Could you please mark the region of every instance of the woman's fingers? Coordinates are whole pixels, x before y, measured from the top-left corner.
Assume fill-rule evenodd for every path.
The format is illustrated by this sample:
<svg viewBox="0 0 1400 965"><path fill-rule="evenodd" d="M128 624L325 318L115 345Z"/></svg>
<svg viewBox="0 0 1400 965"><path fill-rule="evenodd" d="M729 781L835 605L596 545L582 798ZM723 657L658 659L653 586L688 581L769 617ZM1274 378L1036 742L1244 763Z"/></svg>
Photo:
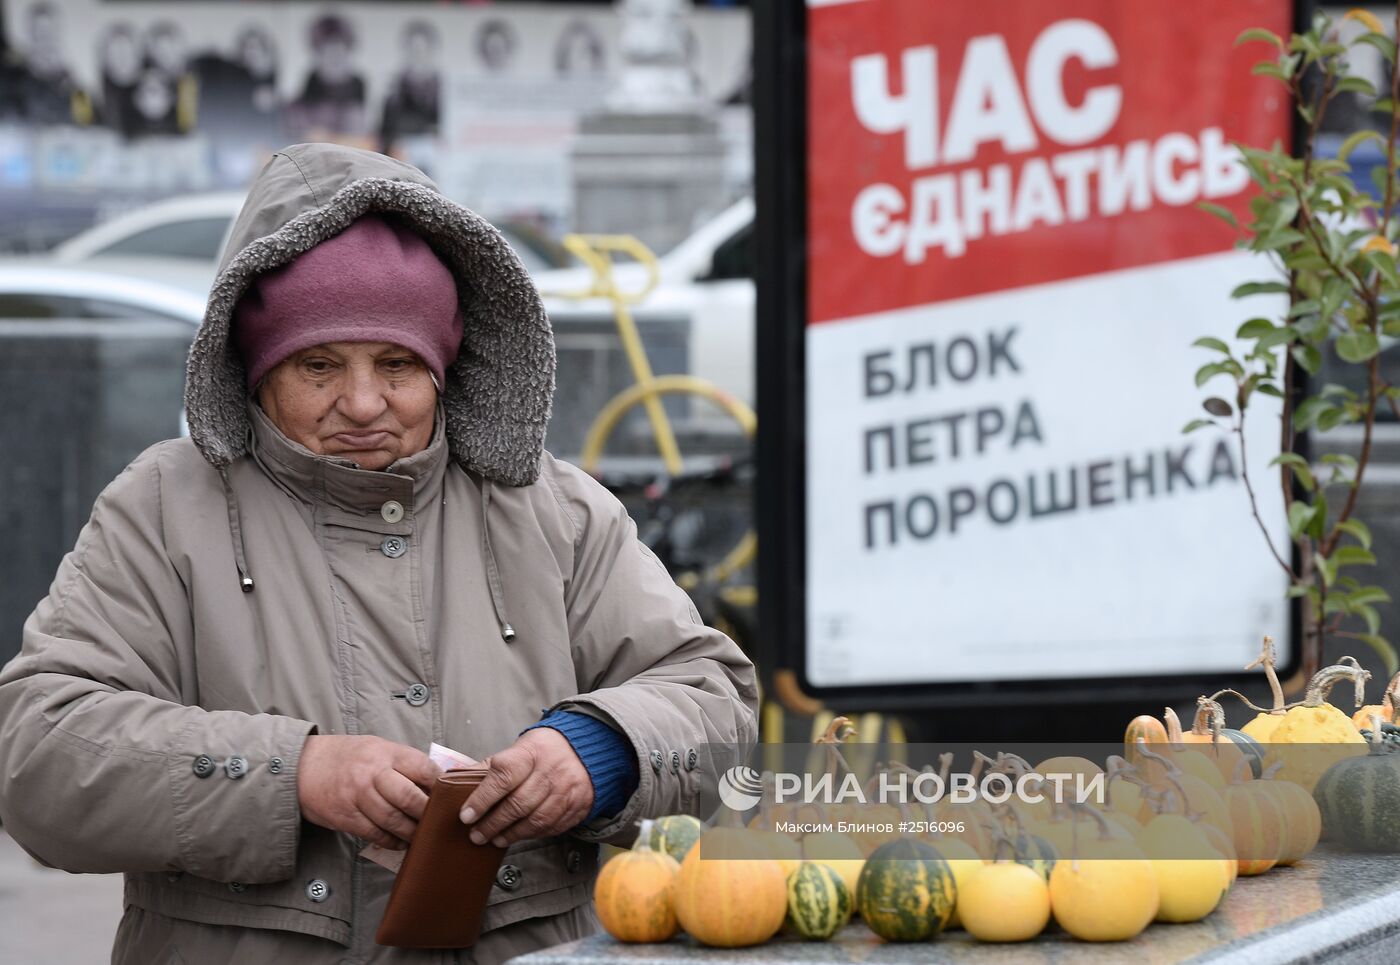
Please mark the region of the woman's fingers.
<svg viewBox="0 0 1400 965"><path fill-rule="evenodd" d="M377 789L369 788L361 798L361 811L377 828L391 835L400 842L407 843L412 838L417 822L388 800Z"/></svg>
<svg viewBox="0 0 1400 965"><path fill-rule="evenodd" d="M415 821L421 820L428 801L428 795L412 780L398 770L384 770L374 776L374 789L389 803Z"/></svg>
<svg viewBox="0 0 1400 965"><path fill-rule="evenodd" d="M530 776L501 800L472 827L471 837L478 845L487 841L500 845L536 835L532 832L536 814L549 798L552 784L549 778L542 774L536 773ZM515 830L517 837L506 837L507 830Z"/></svg>
<svg viewBox="0 0 1400 965"><path fill-rule="evenodd" d="M419 750L403 745L393 744L392 749L393 756L392 763L394 769L422 788L430 788L441 774L441 768L426 754Z"/></svg>
<svg viewBox="0 0 1400 965"><path fill-rule="evenodd" d="M579 796L568 788L559 788L550 780L541 780L545 788L542 797L529 813L494 835L492 842L507 846L522 841L559 834L577 826L586 816L587 810ZM525 792L524 801L528 803L536 799L533 789L527 792L528 785L518 790L517 795Z"/></svg>
<svg viewBox="0 0 1400 965"><path fill-rule="evenodd" d="M533 770L533 761L530 755L517 744L487 759L488 773L468 798L461 811L461 820L468 825L476 825L501 801L509 795L527 779Z"/></svg>

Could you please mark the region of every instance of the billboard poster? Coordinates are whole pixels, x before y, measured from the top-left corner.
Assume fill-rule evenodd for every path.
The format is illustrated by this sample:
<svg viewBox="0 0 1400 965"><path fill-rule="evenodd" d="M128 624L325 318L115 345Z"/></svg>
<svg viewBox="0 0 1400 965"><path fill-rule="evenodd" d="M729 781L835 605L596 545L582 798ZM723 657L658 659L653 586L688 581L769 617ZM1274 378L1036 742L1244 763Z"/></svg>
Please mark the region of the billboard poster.
<svg viewBox="0 0 1400 965"><path fill-rule="evenodd" d="M1236 437L1213 428L1183 436L1183 425L1202 412L1192 373L1209 358L1192 339L1232 332L1247 316L1275 313L1274 295L1243 304L1229 298L1237 284L1269 275L1269 266L1235 247L1233 230L1196 207L1202 201L1245 213L1252 186L1232 144L1288 143L1290 104L1280 84L1250 73L1263 48L1234 42L1247 27L1290 31L1294 5L1276 0L1123 4L1114 0L1007 0L994 4L930 3L925 0L808 0L806 33L805 680L811 688L1216 674L1237 670L1257 655L1262 634L1289 635L1285 582L1250 514L1242 475L1258 480L1259 511L1279 545L1289 544L1281 496L1267 465L1278 444L1277 410L1251 406L1245 466Z"/></svg>
<svg viewBox="0 0 1400 965"><path fill-rule="evenodd" d="M173 194L242 189L275 149L298 141L334 141L400 156L430 173L450 197L490 217L527 220L550 232L567 228L573 209L569 153L583 116L602 110L623 69L622 19L612 3L445 4L420 0L357 3L111 0L0 0L0 201L9 216L0 228L0 251L44 248L94 221ZM748 147L749 16L743 9L686 9L684 25L688 70L699 100L716 114L736 162L730 176L736 191L746 188Z"/></svg>

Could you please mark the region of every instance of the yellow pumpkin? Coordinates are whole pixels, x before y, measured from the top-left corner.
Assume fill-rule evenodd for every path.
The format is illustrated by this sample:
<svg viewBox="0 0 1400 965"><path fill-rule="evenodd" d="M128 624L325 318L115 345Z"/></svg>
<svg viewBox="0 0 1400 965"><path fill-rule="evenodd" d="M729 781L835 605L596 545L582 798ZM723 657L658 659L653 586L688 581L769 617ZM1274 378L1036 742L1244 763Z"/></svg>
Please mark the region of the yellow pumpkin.
<svg viewBox="0 0 1400 965"><path fill-rule="evenodd" d="M1326 701L1331 689L1337 683L1347 679L1354 684L1359 695L1370 674L1357 666L1341 664L1321 669L1310 681L1302 704L1288 710L1270 737L1271 747L1265 758L1266 767L1281 763L1277 776L1297 783L1310 792L1323 773L1334 764L1348 756L1367 754L1365 740L1345 713Z"/></svg>
<svg viewBox="0 0 1400 965"><path fill-rule="evenodd" d="M1226 866L1228 878L1227 887L1233 884L1238 875L1238 860L1232 836L1212 825L1202 824L1200 828L1210 846L1226 859Z"/></svg>
<svg viewBox="0 0 1400 965"><path fill-rule="evenodd" d="M1166 922L1186 922L1199 920L1213 911L1234 879L1234 862L1212 844L1211 833L1220 834L1219 829L1204 823L1198 824L1181 815L1163 814L1153 819L1138 837L1138 843L1151 861L1158 882L1160 903L1155 920Z"/></svg>
<svg viewBox="0 0 1400 965"><path fill-rule="evenodd" d="M1051 911L1050 889L1045 880L1032 868L1013 862L1000 862L984 866L966 881L958 883L957 911L965 929L976 939L987 942L1016 942L1028 940L1040 934L1048 923Z"/></svg>
<svg viewBox="0 0 1400 965"><path fill-rule="evenodd" d="M670 855L643 845L637 850L622 851L604 864L595 882L594 898L597 914L605 930L616 939L623 942L665 942L676 934L678 925L675 909L675 885L680 866Z"/></svg>
<svg viewBox="0 0 1400 965"><path fill-rule="evenodd" d="M786 876L780 861L769 859L742 859L727 856L753 853L753 843L745 829L717 828L706 831L682 861L675 885L675 911L681 927L702 944L723 947L740 947L758 944L768 940L781 928L787 913ZM712 858L703 857L708 849Z"/></svg>
<svg viewBox="0 0 1400 965"><path fill-rule="evenodd" d="M1220 857L1204 859L1153 859L1151 863L1158 884L1159 906L1154 919L1161 922L1178 923L1198 921L1213 912L1228 890L1229 878L1225 859Z"/></svg>
<svg viewBox="0 0 1400 965"><path fill-rule="evenodd" d="M1135 815L1140 811L1142 804L1142 787L1138 784L1120 777L1116 777L1107 784L1107 793L1110 811L1131 815Z"/></svg>
<svg viewBox="0 0 1400 965"><path fill-rule="evenodd" d="M1086 941L1127 941L1141 933L1157 914L1159 900L1157 877L1151 861L1121 857L1111 860L1059 860L1049 878L1050 903L1054 918L1071 936Z"/></svg>
<svg viewBox="0 0 1400 965"><path fill-rule="evenodd" d="M1267 712L1260 712L1241 728L1242 732L1262 743L1268 743L1272 741L1273 734L1283 719L1283 713Z"/></svg>

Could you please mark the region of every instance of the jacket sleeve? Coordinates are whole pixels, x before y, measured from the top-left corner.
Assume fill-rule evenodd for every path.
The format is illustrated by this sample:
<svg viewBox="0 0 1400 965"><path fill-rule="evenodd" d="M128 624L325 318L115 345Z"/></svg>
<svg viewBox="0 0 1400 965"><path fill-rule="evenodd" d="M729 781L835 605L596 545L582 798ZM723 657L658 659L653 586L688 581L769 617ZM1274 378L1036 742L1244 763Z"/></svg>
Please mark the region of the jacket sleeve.
<svg viewBox="0 0 1400 965"><path fill-rule="evenodd" d="M286 879L294 872L301 820L296 790L297 766L304 739L316 729L311 723L286 717L206 710L194 705L192 624L184 584L165 550L160 509L159 446L134 461L101 495L72 552L63 559L49 594L25 622L21 653L0 671L0 819L11 836L42 863L72 872L182 871L213 880L259 883Z"/></svg>
<svg viewBox="0 0 1400 965"><path fill-rule="evenodd" d="M573 565L565 596L578 693L554 708L587 713L615 726L627 737L637 757L639 785L621 811L610 819L598 819L574 833L585 840L625 840L638 818L703 810L712 798L719 771L726 762L744 758L756 740L758 693L754 665L730 638L703 623L689 597L673 581L658 558L637 538L636 528L622 504L600 484L576 468L551 460L544 471L575 531Z"/></svg>

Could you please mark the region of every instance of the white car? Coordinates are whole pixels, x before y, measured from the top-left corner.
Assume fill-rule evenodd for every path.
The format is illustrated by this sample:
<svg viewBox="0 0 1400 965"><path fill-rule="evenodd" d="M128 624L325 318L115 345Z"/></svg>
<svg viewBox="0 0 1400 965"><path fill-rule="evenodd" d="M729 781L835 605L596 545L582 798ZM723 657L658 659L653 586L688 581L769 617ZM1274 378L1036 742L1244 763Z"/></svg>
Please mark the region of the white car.
<svg viewBox="0 0 1400 965"><path fill-rule="evenodd" d="M144 258L148 257L217 262L225 240L245 197L244 192L217 192L181 196L154 203L103 221L55 247L49 254L54 260L69 263L100 257Z"/></svg>
<svg viewBox="0 0 1400 965"><path fill-rule="evenodd" d="M103 221L55 247L49 255L57 261L71 263L96 259L123 259L128 270L140 271L140 260L152 259L158 268L171 261L207 264L209 281L246 195L242 192L212 192L177 197L157 202ZM566 257L551 241L525 223L507 221L496 225L532 275L547 271L566 263Z"/></svg>
<svg viewBox="0 0 1400 965"><path fill-rule="evenodd" d="M183 288L147 279L81 265L53 264L44 259L15 258L0 262L0 320L87 319L155 319L180 321L196 328L202 320L206 299Z"/></svg>
<svg viewBox="0 0 1400 965"><path fill-rule="evenodd" d="M689 320L689 369L692 374L705 378L752 407L754 403L755 325L755 289L752 274L752 238L754 207L751 197L737 202L706 223L675 248L658 259L659 284L646 301L633 310L644 332L647 317L683 317ZM555 325L573 319L611 316L611 303L601 299L580 300L557 297L554 293L585 290L592 280L588 269L581 267L553 271L534 276ZM646 277L640 265L622 263L613 274L622 289L640 289ZM705 421L728 422L705 407Z"/></svg>

